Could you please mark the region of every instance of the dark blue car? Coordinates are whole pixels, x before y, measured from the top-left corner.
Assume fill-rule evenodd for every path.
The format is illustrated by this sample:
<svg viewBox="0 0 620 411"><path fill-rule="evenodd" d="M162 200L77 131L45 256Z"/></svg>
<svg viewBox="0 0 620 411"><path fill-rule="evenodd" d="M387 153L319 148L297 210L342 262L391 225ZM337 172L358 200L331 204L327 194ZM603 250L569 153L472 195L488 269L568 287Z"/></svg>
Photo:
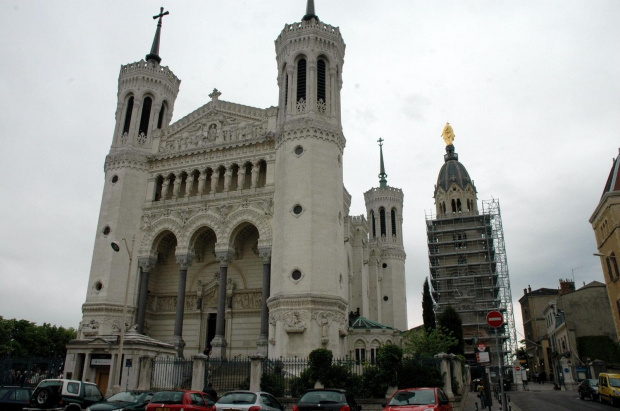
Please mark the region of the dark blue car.
<svg viewBox="0 0 620 411"><path fill-rule="evenodd" d="M32 393L32 388L24 387L18 387L6 386L4 387L0 387L0 410L7 411L20 411L29 404L29 400Z"/></svg>

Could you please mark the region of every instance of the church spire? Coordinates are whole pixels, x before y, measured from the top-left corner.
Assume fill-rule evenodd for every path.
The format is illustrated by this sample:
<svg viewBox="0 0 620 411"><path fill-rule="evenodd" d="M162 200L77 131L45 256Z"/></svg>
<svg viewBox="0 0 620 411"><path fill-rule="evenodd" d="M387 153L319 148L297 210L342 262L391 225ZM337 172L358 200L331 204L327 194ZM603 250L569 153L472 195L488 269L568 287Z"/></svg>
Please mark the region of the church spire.
<svg viewBox="0 0 620 411"><path fill-rule="evenodd" d="M155 62L159 64L161 61L161 57L158 55L159 53L160 36L162 24L162 20L163 16L170 14L168 11L164 12L164 8L161 6L159 15L153 16L153 19L159 19L158 22L156 31L150 53L146 55L146 60L150 62Z"/></svg>
<svg viewBox="0 0 620 411"><path fill-rule="evenodd" d="M306 13L302 19L304 21L308 21L312 19L313 18L317 20L318 22L319 18L315 13L314 6L314 0L307 0L307 4Z"/></svg>
<svg viewBox="0 0 620 411"><path fill-rule="evenodd" d="M380 180L380 187L386 187L387 185L387 178L386 180L387 175L385 172L384 162L383 157L382 149L383 141L385 141L381 138L377 141L379 142L380 150L380 172L379 176Z"/></svg>

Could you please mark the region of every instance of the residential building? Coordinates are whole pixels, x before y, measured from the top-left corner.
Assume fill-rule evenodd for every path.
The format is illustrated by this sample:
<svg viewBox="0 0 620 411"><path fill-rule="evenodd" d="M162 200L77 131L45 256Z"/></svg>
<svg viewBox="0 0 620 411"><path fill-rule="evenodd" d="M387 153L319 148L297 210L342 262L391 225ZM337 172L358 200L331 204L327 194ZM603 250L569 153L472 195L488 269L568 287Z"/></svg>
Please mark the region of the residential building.
<svg viewBox="0 0 620 411"><path fill-rule="evenodd" d="M620 338L620 263L618 259L620 255L620 149L619 154L612 162L612 166L601 197L595 210L589 220L594 231L598 253L594 254L600 257L605 279L607 293L612 310L617 337Z"/></svg>
<svg viewBox="0 0 620 411"><path fill-rule="evenodd" d="M547 328L547 323L544 313L550 303L556 301L559 295L559 289L542 288L534 290L529 287L524 290L524 294L519 300L521 309L524 331L525 349L528 360L529 369L530 373L536 373L540 374L544 372L546 377L552 380L553 376L550 359L549 338Z"/></svg>

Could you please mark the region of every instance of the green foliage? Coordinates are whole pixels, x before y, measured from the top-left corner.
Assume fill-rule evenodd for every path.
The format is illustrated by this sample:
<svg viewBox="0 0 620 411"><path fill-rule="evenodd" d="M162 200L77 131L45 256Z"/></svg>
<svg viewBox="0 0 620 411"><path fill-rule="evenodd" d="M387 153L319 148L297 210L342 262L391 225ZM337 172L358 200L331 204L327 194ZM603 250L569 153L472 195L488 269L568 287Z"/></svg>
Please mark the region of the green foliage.
<svg viewBox="0 0 620 411"><path fill-rule="evenodd" d="M424 329L413 331L408 335L408 339L404 341L405 348L404 352L418 358L431 358L435 355L442 352L446 353L449 352L450 348L456 346L458 343L457 339L452 335L452 332L442 327L438 327L430 331Z"/></svg>
<svg viewBox="0 0 620 411"><path fill-rule="evenodd" d="M457 340L457 344L450 347L448 353L455 354L464 354L464 347L463 332L462 321L459 314L457 312L452 306L448 305L438 317L437 320L438 325L452 332L452 336Z"/></svg>
<svg viewBox="0 0 620 411"><path fill-rule="evenodd" d="M361 378L362 392L360 397L365 398L384 398L386 392L388 387L387 383L384 379L382 373L377 366L370 366L365 368L363 376Z"/></svg>
<svg viewBox="0 0 620 411"><path fill-rule="evenodd" d="M67 329L45 323L41 326L38 326L34 323L24 320L18 320L14 319L6 320L0 316L0 357L10 355L13 357L62 357L66 355L66 344L71 340L76 338L77 332L72 328Z"/></svg>
<svg viewBox="0 0 620 411"><path fill-rule="evenodd" d="M393 344L387 344L380 348L377 353L377 363L378 367L381 371L382 377L389 386L397 386L398 382L398 375L402 364L403 352L401 348Z"/></svg>
<svg viewBox="0 0 620 411"><path fill-rule="evenodd" d="M433 302L432 297L430 292L430 288L428 278L426 278L423 287L423 296L422 300L423 316L424 328L427 330L431 330L436 328L436 322L435 315L433 307Z"/></svg>
<svg viewBox="0 0 620 411"><path fill-rule="evenodd" d="M321 348L312 351L309 355L308 364L308 368L310 371L310 378L315 381L320 381L325 386L329 386L326 382L329 378L333 357L332 351Z"/></svg>
<svg viewBox="0 0 620 411"><path fill-rule="evenodd" d="M299 397L307 390L313 388L314 384L310 377L311 372L310 369L306 369L301 373L299 377L293 377L291 380L291 392L293 397Z"/></svg>
<svg viewBox="0 0 620 411"><path fill-rule="evenodd" d="M594 360L601 360L609 364L614 363L620 363L620 346L607 336L585 336L577 338L577 348L579 355L582 360L585 356Z"/></svg>
<svg viewBox="0 0 620 411"><path fill-rule="evenodd" d="M399 381L398 385L399 389L422 387L443 387L443 381L441 373L433 360L425 360L408 357L403 360L402 371L399 377Z"/></svg>
<svg viewBox="0 0 620 411"><path fill-rule="evenodd" d="M285 382L284 377L280 374L263 374L261 381L261 390L269 393L277 397L283 397L285 390Z"/></svg>

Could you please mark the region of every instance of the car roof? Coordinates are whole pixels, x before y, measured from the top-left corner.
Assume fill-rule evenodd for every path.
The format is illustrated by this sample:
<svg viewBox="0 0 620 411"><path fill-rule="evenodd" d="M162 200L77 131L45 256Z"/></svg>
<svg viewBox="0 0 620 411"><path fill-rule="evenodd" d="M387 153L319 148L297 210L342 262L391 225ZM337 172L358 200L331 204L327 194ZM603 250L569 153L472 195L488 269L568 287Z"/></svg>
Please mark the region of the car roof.
<svg viewBox="0 0 620 411"><path fill-rule="evenodd" d="M346 390L342 389L332 388L324 388L320 389L310 389L305 392L325 391L331 391L343 393L346 393Z"/></svg>

